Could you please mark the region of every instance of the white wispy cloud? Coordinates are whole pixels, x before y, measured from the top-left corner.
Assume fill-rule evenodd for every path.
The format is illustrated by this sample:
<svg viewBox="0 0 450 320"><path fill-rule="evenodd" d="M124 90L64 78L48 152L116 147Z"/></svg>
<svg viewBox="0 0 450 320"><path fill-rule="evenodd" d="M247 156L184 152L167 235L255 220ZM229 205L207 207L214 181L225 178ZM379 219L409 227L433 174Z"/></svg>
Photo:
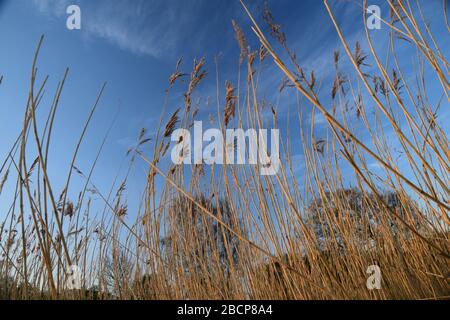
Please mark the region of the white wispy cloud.
<svg viewBox="0 0 450 320"><path fill-rule="evenodd" d="M82 16L82 29L83 35L91 39L99 38L119 47L139 55L149 55L155 57L160 57L164 54L174 50L182 34L186 35L192 28L193 11L195 11L198 4L196 0L187 2L170 0L164 1L135 0L131 1L121 0L101 0L93 1L79 0L76 4L80 5ZM66 0L33 0L33 3L41 13L55 17L63 17L66 13L66 7L74 2Z"/></svg>
<svg viewBox="0 0 450 320"><path fill-rule="evenodd" d="M37 8L40 12L50 15L61 16L65 13L66 9L69 4L69 0L32 0L33 3Z"/></svg>

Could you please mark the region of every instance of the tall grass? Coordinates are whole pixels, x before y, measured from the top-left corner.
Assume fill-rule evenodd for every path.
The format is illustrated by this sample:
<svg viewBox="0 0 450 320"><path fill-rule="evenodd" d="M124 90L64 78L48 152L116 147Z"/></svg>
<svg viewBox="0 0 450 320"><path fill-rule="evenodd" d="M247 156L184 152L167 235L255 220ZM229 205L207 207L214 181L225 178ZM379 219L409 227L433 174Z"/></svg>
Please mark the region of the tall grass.
<svg viewBox="0 0 450 320"><path fill-rule="evenodd" d="M263 11L263 19L271 35L270 39L244 4L254 35L245 35L237 23L232 22L241 51L236 79L222 84L216 69L217 98L209 107L216 110L211 120L221 128L275 128L287 126L279 121L280 107L261 100L261 83L266 75L264 66L276 66L284 76L282 89L298 103L295 111L290 110L288 125L290 129L282 141L282 166L276 176L261 176L257 165L235 166L204 165L178 166L167 164L171 133L177 128L191 128L201 108L196 99L199 84L207 79L204 59L194 61L192 70L185 75L181 59L171 75L159 128L150 140L145 129L140 132L137 145L128 152L130 169L137 160L148 165L145 189L138 195L141 205L132 214L123 199L129 173L117 178L109 190L99 190L90 179L109 135L104 140L88 173L76 167L78 151L104 90L102 86L83 127L71 161L63 191L54 189L48 163L55 118L68 71L57 86L51 106L40 106L47 80L37 83L37 60L43 38L39 42L31 71L29 93L20 134L0 167L0 195L3 207L8 207L0 226L0 298L21 299L418 299L449 299L450 152L446 130L440 126L439 115L449 104L448 64L436 40L427 24L418 3L388 1L392 19L382 24L391 30L387 52L377 53L367 26L364 42L369 52L364 52L359 42L348 44L326 0L325 6L342 44L343 52L334 52L335 78L330 84L319 83L313 70L307 72L288 45L285 35L268 10ZM407 78L395 50L400 43L416 51L415 79ZM182 108L175 110L164 123L172 88L186 86ZM368 290L366 269L371 265L379 265L382 275L382 290ZM81 289L69 289L67 269L76 264L81 272ZM303 148L304 172L301 176L292 149L299 140ZM69 187L74 174L85 180L85 187L77 193ZM100 214L91 214L92 194L100 199L104 208ZM260 43L260 49L252 52L245 39L254 36ZM38 123L37 108L49 111L45 123ZM327 130L317 130L316 121L319 114L326 120ZM442 97L437 104L429 98L429 87ZM12 194L1 194L6 183L14 187ZM339 67L345 58L352 66L352 71ZM68 199L74 194L80 194L75 204ZM365 21L365 0L361 9ZM399 153L405 161L398 165ZM347 179L351 170L355 178Z"/></svg>

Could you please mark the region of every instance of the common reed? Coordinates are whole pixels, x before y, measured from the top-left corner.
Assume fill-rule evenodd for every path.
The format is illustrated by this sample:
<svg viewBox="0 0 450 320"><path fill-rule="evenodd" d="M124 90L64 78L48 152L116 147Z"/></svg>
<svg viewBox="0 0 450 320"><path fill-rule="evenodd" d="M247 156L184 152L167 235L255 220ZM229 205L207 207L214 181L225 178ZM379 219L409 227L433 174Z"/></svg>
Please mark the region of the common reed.
<svg viewBox="0 0 450 320"><path fill-rule="evenodd" d="M172 134L176 128L191 129L202 108L196 101L200 84L209 79L205 58L194 61L191 72L185 70L181 58L169 80L159 128L154 136L149 137L145 129L140 131L136 144L126 155L129 169L138 161L148 165L146 184L141 194L127 195L139 199L140 207L131 209L123 199L131 169L123 177L118 176L109 191L97 188L91 177L109 133L105 137L87 176L75 165L81 144L100 100L108 88L102 84L75 146L64 189L59 193L53 188L49 159L55 117L68 74L67 70L56 88L52 105L40 105L47 78L38 84L37 61L43 38L39 41L30 75L30 86L21 132L0 166L0 200L6 210L0 225L0 298L7 299L442 299L450 297L449 240L450 180L448 128L438 117L449 104L448 63L439 45L441 40L433 36L418 3L407 1L388 1L391 12L391 21L383 20L383 26L390 29L388 52L377 53L369 31L365 25L365 38L351 44L345 38L327 0L323 2L343 47L329 54L335 74L331 83L324 83L314 70L308 72L289 45L287 37L267 7L262 14L263 27L244 4L254 34L245 34L236 22L232 22L240 52L236 79L223 80L216 69L217 111L211 118L223 131L232 126L239 128L297 127L282 138L281 167L275 176L260 176L258 165L173 165L168 160ZM268 75L264 66L276 66L280 72L280 87L271 88L274 95L289 94L298 103L285 122L280 124L280 104L263 100L260 83ZM417 51L415 81L407 80L396 50L399 42ZM368 290L366 269L371 265L379 266L382 273L382 290ZM168 100L174 86L184 87L183 106L169 112ZM81 289L71 289L67 271L70 265L79 266ZM85 180L84 189L77 192L69 188L74 174ZM49 112L44 126L38 126L37 108ZM94 195L103 207L100 215L90 212ZM303 166L297 161L292 146L295 142L301 145ZM437 103L429 99L428 88L433 88L441 98ZM317 130L318 115L325 119L326 130ZM256 50L250 50L251 36L260 42ZM361 18L366 21L366 1L362 1ZM1 193L8 182L13 188L12 194ZM353 66L351 70L340 68L344 59Z"/></svg>

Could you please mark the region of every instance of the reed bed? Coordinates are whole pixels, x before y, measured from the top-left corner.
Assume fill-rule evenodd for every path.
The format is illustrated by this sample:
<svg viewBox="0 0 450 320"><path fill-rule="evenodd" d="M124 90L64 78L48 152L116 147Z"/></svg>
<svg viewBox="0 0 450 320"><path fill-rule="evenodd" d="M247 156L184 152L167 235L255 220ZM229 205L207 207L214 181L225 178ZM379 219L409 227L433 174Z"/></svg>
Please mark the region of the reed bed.
<svg viewBox="0 0 450 320"><path fill-rule="evenodd" d="M364 38L353 44L346 40L328 2L323 1L342 47L330 56L335 69L334 81L324 83L296 57L280 27L266 8L257 20L244 4L253 33L245 34L236 22L232 23L241 50L235 79L222 82L219 71L207 72L205 59L196 60L188 72L181 59L170 77L159 128L153 137L142 128L135 146L128 151L129 169L127 175L118 177L109 190L98 190L91 178L107 136L87 173L76 166L78 154L88 127L106 87L102 86L83 127L68 170L64 190L53 188L49 159L54 122L68 73L64 74L56 89L51 106L40 105L47 79L38 82L38 57L43 38L39 42L31 71L29 93L20 134L0 166L0 200L6 210L0 225L0 299L445 299L450 297L449 211L450 207L450 155L447 124L441 122L439 116L449 105L448 63L437 39L427 25L419 4L413 1L388 1L392 19L383 21L383 27L390 29L388 52L377 53L367 26ZM203 106L198 103L199 84L215 78L217 88L216 102L210 102L211 121L224 132L228 128L291 128L281 140L281 168L275 176L260 176L258 165L174 165L170 163L171 135L177 128L191 129ZM296 103L285 124L279 120L282 106L264 101L261 83L267 75L267 66L279 68L281 87L271 88L272 93L289 95ZM139 199L139 208L127 208L125 192L130 170L137 161L148 165L146 184L141 194L127 195ZM401 44L416 53L415 76L402 69L396 49ZM368 290L366 269L372 264L380 267L383 282L380 290ZM185 87L181 108L171 111L168 102L174 87ZM72 265L78 266L80 287L75 289L69 284ZM86 181L83 190L71 190L71 181L75 174ZM292 146L300 143L303 152L301 173ZM103 208L100 214L91 213L93 195ZM326 120L326 130L318 130L316 123L319 116ZM49 113L42 124L36 115L36 109ZM246 39L258 40L259 46L255 51L250 48ZM361 18L366 22L366 1L362 1ZM1 193L8 182L12 187L13 193ZM340 67L344 60L351 65L351 70ZM430 99L430 87L440 100ZM64 174L64 168L58 168L59 175Z"/></svg>

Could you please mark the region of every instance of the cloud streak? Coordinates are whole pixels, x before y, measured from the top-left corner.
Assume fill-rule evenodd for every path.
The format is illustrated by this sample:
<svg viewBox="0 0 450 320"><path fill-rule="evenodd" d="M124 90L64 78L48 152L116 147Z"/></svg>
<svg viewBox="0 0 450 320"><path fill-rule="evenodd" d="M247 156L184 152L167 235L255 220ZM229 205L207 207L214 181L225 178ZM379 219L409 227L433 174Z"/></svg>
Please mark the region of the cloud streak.
<svg viewBox="0 0 450 320"><path fill-rule="evenodd" d="M136 0L132 1L120 0L103 0L91 1L81 0L76 3L80 6L82 13L82 30L87 37L103 39L112 44L138 55L147 55L155 57L161 57L168 52L176 50L177 44L183 40L181 34L185 35L193 31L193 13L199 5L197 0L187 2L174 0L160 1ZM67 6L74 3L67 0L33 0L33 3L40 12L49 16L58 17L64 17Z"/></svg>

